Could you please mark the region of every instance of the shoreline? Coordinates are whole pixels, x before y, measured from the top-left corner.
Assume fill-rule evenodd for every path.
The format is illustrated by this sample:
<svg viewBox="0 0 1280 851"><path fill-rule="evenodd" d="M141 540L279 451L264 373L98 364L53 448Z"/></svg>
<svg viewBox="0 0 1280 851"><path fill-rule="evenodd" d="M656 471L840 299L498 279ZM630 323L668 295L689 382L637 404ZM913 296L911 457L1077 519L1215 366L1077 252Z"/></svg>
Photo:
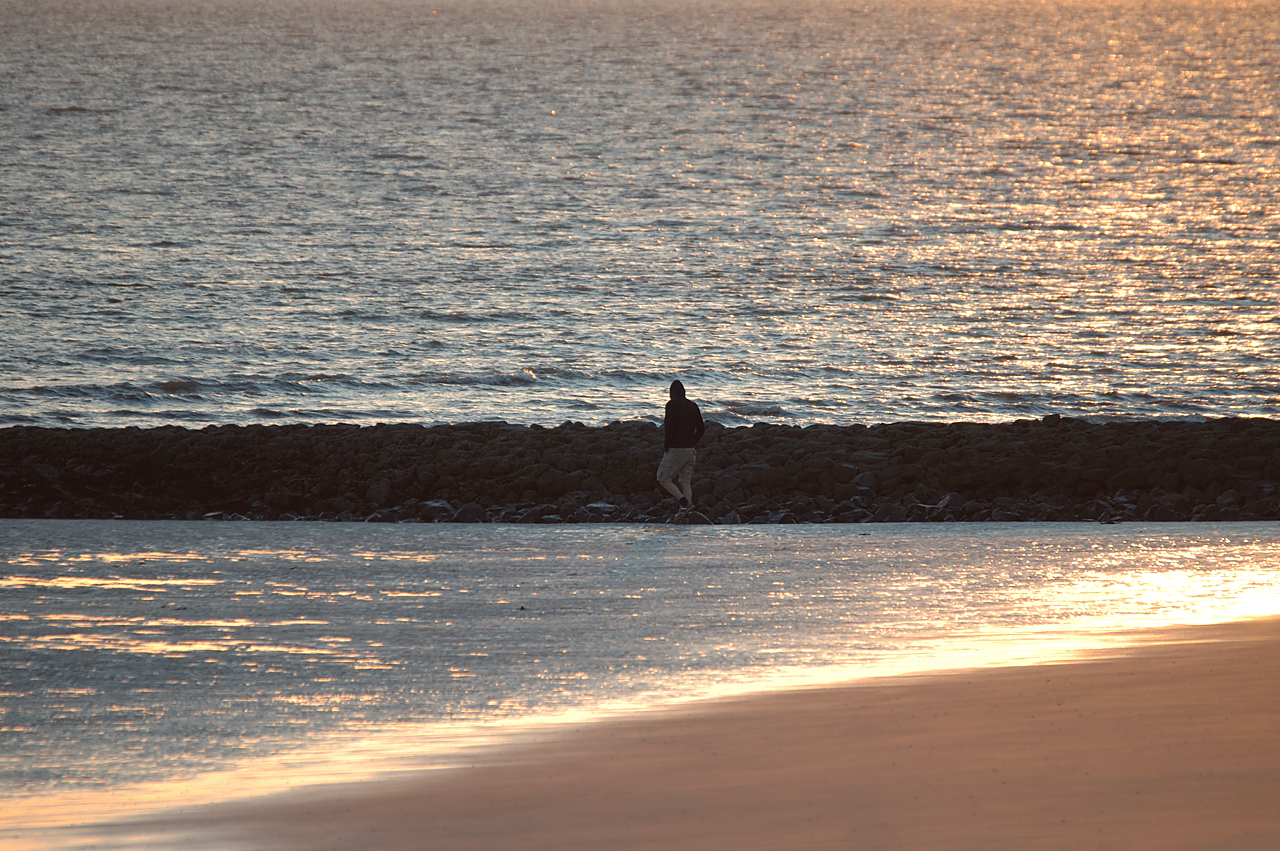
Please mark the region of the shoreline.
<svg viewBox="0 0 1280 851"><path fill-rule="evenodd" d="M650 421L634 421L593 428L570 422L555 428L486 422L430 427L403 424L378 426L316 425L71 429L14 426L0 429L0 517L29 518L373 521L377 522L666 523L675 521L675 502L659 491L654 476L661 453L661 431ZM695 509L676 522L717 524L996 521L1183 521L1280 520L1280 421L1261 419L1090 422L1056 416L1004 423L902 423L868 426L709 425L694 478Z"/></svg>
<svg viewBox="0 0 1280 851"><path fill-rule="evenodd" d="M1129 644L1065 661L898 676L701 702L569 727L541 742L513 746L475 766L395 779L307 789L129 826L237 841L273 851L351 847L376 835L380 851L525 847L644 849L890 847L921 849L1105 847L1256 850L1280 842L1280 706L1274 701L1280 674L1280 617L1137 632Z"/></svg>

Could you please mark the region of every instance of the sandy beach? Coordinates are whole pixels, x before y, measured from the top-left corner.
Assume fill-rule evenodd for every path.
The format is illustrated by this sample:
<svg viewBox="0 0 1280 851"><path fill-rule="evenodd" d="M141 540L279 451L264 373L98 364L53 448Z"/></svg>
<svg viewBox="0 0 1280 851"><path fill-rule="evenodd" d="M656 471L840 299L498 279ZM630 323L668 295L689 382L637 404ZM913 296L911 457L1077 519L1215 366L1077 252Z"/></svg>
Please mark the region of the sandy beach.
<svg viewBox="0 0 1280 851"><path fill-rule="evenodd" d="M219 809L180 826L236 835L260 849L695 849L853 848L868 849L1271 849L1280 843L1280 618L1143 633L1130 647L1083 661L902 678L712 702L578 727L550 740L513 748L487 764L409 779L327 788Z"/></svg>

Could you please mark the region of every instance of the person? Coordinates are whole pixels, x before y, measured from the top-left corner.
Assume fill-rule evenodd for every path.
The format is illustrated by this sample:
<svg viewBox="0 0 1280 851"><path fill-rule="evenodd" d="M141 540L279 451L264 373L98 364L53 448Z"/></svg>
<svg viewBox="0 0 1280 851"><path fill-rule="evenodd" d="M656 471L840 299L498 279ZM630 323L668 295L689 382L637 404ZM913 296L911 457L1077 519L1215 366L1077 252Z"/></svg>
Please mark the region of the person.
<svg viewBox="0 0 1280 851"><path fill-rule="evenodd" d="M687 398L685 388L681 381L675 379L670 386L670 400L666 403L663 430L663 456L657 472L657 480L663 489L678 498L681 510L688 510L692 505L691 479L696 456L696 446L705 433L706 428L698 405Z"/></svg>

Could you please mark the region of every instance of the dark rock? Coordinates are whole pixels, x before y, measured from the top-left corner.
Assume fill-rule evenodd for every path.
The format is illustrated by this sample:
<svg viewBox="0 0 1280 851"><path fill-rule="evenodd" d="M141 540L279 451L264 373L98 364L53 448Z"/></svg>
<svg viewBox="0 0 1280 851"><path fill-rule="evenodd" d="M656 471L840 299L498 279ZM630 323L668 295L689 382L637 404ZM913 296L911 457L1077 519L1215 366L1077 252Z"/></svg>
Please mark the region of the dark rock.
<svg viewBox="0 0 1280 851"><path fill-rule="evenodd" d="M451 504L443 500L431 500L420 504L417 508L417 515L423 522L438 522L453 518L455 510Z"/></svg>
<svg viewBox="0 0 1280 851"><path fill-rule="evenodd" d="M489 521L485 509L476 503L467 503L457 510L452 518L452 522L459 523L483 523Z"/></svg>
<svg viewBox="0 0 1280 851"><path fill-rule="evenodd" d="M10 517L262 518L363 519L392 522L451 520L469 503L480 507L487 518L513 522L535 506L531 522L552 515L570 521L665 522L671 510L648 510L665 498L652 479L661 450L661 431L648 421L589 428L571 422L551 430L488 422L442 426L221 426L202 429L47 429L16 426L0 429L0 504ZM1088 422L1051 415L1036 422L795 427L778 425L709 429L693 484L704 515L718 522L747 521L849 522L873 516L883 520L1078 519L1277 519L1280 470L1280 422L1248 419L1156 422Z"/></svg>
<svg viewBox="0 0 1280 851"><path fill-rule="evenodd" d="M907 520L907 515L905 510L902 506L895 502L882 504L873 514L871 519L875 522L903 522Z"/></svg>
<svg viewBox="0 0 1280 851"><path fill-rule="evenodd" d="M1164 522L1185 520L1189 518L1169 506L1162 503L1153 503L1142 516L1142 519L1149 521Z"/></svg>
<svg viewBox="0 0 1280 851"><path fill-rule="evenodd" d="M391 490L391 484L390 480L384 477L379 479L369 486L366 493L366 499L378 506L386 505L389 499Z"/></svg>

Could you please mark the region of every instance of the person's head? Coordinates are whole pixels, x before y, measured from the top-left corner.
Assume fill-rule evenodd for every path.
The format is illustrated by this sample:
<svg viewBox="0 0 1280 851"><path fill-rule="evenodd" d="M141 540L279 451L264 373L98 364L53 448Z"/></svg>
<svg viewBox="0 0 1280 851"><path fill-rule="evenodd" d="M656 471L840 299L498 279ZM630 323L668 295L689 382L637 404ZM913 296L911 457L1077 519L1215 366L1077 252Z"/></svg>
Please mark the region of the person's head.
<svg viewBox="0 0 1280 851"><path fill-rule="evenodd" d="M675 379L670 386L670 398L674 399L681 398L685 398L686 393L685 388L681 381Z"/></svg>

